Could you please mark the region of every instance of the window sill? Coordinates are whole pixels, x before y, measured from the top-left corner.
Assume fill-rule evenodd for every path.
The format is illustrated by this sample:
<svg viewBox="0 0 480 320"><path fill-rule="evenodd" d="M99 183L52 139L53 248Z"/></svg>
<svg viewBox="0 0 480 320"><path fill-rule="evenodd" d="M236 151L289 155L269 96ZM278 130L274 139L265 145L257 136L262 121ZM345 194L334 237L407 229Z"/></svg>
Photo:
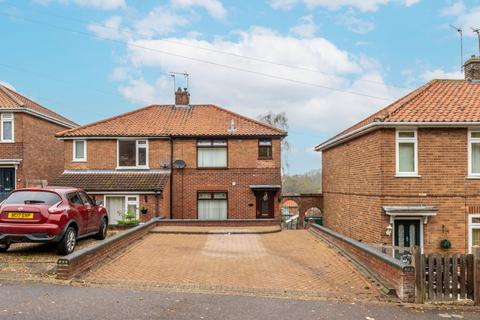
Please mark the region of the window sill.
<svg viewBox="0 0 480 320"><path fill-rule="evenodd" d="M6 144L11 143L15 143L15 141L2 141L4 140L0 141L0 143L5 143Z"/></svg>
<svg viewBox="0 0 480 320"><path fill-rule="evenodd" d="M202 170L226 170L229 168L227 167L198 167L195 169Z"/></svg>
<svg viewBox="0 0 480 320"><path fill-rule="evenodd" d="M81 159L75 160L76 159L72 160L72 162L79 163L85 163L88 161L85 159Z"/></svg>
<svg viewBox="0 0 480 320"><path fill-rule="evenodd" d="M150 170L150 168L148 167L138 167L134 166L136 167L116 167L115 170Z"/></svg>
<svg viewBox="0 0 480 320"><path fill-rule="evenodd" d="M407 175L401 174L397 174L393 177L398 178L420 178L423 176L416 174Z"/></svg>
<svg viewBox="0 0 480 320"><path fill-rule="evenodd" d="M274 157L264 158L259 157L258 160L273 160L273 158Z"/></svg>
<svg viewBox="0 0 480 320"><path fill-rule="evenodd" d="M480 176L472 176L470 175L466 177L466 179L477 180L479 180L480 178Z"/></svg>

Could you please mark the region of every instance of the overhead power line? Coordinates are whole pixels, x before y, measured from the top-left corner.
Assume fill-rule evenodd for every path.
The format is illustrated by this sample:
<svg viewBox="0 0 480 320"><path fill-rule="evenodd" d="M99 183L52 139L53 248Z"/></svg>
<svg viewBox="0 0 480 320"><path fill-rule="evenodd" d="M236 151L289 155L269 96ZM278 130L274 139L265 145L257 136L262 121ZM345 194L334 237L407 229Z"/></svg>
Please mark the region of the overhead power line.
<svg viewBox="0 0 480 320"><path fill-rule="evenodd" d="M319 84L270 74L258 71L251 70L238 67L192 57L174 53L167 51L140 45L115 39L108 38L86 32L60 26L57 25L23 17L2 11L0 14L6 16L29 22L46 26L56 29L84 36L96 38L124 45L154 52L187 60L198 62L223 68L256 75L277 80L281 80L306 86L315 87L327 90L339 92L383 101L392 102L392 99L344 89L331 87Z"/></svg>
<svg viewBox="0 0 480 320"><path fill-rule="evenodd" d="M315 68L311 68L274 61L262 58L244 55L206 47L163 38L161 39L155 39L153 40L182 46L206 51L233 57L259 62L272 65L314 73L322 74L342 78L346 77L333 73L326 72ZM383 86L410 90L410 88L403 86L392 84L385 84L384 82L366 79L355 79L357 81L381 85ZM68 17L54 13L48 12L49 13L40 12L41 14L68 20L75 21L81 23L91 23L93 22L73 17ZM125 32L132 36L139 35L148 38L152 36L149 34L128 30L124 30L121 32ZM119 29L106 25L96 24L101 28L116 31ZM14 5L6 2L4 4L17 9L18 4ZM33 10L29 8L23 7L23 8L39 14L39 11Z"/></svg>

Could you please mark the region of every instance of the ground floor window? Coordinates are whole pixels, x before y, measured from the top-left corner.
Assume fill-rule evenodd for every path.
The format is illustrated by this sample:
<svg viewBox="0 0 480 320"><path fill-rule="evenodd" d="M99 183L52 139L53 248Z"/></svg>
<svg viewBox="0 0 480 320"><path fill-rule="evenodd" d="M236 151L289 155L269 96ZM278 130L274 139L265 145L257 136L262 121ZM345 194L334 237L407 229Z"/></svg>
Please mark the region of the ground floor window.
<svg viewBox="0 0 480 320"><path fill-rule="evenodd" d="M136 219L138 219L139 197L136 195L105 195L105 206L107 210L109 218L109 222L112 224L117 224L118 220L123 219L125 215L129 213L135 215Z"/></svg>
<svg viewBox="0 0 480 320"><path fill-rule="evenodd" d="M227 220L227 209L228 205L227 194L226 192L198 192L198 219L203 220Z"/></svg>
<svg viewBox="0 0 480 320"><path fill-rule="evenodd" d="M469 253L473 253L473 248L480 247L480 214L474 214L469 216Z"/></svg>

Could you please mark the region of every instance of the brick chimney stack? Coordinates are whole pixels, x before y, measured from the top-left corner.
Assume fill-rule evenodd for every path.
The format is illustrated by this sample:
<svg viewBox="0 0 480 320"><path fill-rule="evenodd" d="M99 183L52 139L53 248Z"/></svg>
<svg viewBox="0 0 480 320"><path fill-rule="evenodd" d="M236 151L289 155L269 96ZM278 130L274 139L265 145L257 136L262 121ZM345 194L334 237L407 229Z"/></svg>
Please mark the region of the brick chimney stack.
<svg viewBox="0 0 480 320"><path fill-rule="evenodd" d="M480 57L476 56L473 55L470 59L465 62L464 67L465 79L468 80L480 80Z"/></svg>
<svg viewBox="0 0 480 320"><path fill-rule="evenodd" d="M186 87L182 91L182 88L180 87L176 90L175 95L175 105L180 106L189 106L190 103L189 100L190 95Z"/></svg>

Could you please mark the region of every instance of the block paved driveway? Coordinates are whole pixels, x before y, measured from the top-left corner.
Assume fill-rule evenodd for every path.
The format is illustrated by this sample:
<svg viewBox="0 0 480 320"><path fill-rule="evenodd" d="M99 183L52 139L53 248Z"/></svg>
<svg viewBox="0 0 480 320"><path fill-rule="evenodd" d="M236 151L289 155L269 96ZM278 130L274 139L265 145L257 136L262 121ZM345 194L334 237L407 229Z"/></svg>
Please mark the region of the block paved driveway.
<svg viewBox="0 0 480 320"><path fill-rule="evenodd" d="M379 290L373 285L342 256L326 244L304 230L293 230L270 234L226 235L197 235L151 234L133 245L123 254L86 275L84 279L85 283L132 287L144 287L184 291L230 293L238 294L299 297L310 298L359 299L376 300L382 296Z"/></svg>

